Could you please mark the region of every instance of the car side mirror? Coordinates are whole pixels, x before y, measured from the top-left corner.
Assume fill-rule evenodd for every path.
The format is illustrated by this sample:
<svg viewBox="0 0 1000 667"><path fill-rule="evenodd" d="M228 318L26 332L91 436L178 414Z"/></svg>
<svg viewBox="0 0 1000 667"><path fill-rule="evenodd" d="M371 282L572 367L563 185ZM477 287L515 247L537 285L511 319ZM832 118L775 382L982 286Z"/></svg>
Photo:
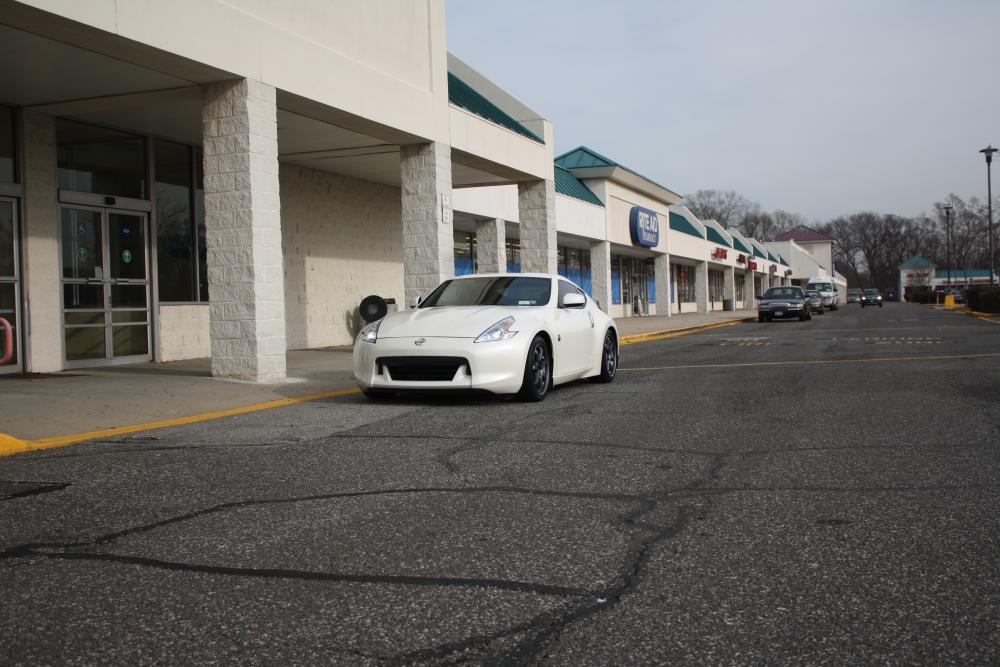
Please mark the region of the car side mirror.
<svg viewBox="0 0 1000 667"><path fill-rule="evenodd" d="M418 297L413 298L410 305L411 308L417 308L423 301L423 297L421 296L416 296Z"/></svg>
<svg viewBox="0 0 1000 667"><path fill-rule="evenodd" d="M576 292L571 292L564 295L562 299L561 306L565 308L583 308L586 304L586 298L582 295Z"/></svg>

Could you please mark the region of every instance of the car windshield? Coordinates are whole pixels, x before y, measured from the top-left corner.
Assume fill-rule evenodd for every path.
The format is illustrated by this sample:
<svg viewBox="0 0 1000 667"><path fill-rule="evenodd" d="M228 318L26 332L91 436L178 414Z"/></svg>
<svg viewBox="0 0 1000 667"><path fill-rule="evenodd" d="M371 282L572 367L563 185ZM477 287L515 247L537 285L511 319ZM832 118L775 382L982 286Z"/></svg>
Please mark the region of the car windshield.
<svg viewBox="0 0 1000 667"><path fill-rule="evenodd" d="M876 289L866 289L864 292L865 295L870 296L877 296L880 292Z"/></svg>
<svg viewBox="0 0 1000 667"><path fill-rule="evenodd" d="M549 302L551 291L551 280L547 278L507 276L493 277L469 278L449 280L441 284L420 304L419 308L459 306L479 306L490 305L513 306L544 306Z"/></svg>
<svg viewBox="0 0 1000 667"><path fill-rule="evenodd" d="M819 291L833 291L832 283L814 283L810 284L810 288Z"/></svg>
<svg viewBox="0 0 1000 667"><path fill-rule="evenodd" d="M775 288L771 288L766 291L763 298L768 299L797 298L802 298L803 294L800 288L790 287L779 287Z"/></svg>
<svg viewBox="0 0 1000 667"><path fill-rule="evenodd" d="M810 297L819 297L820 295L817 291L813 290L807 290L806 289L805 294Z"/></svg>

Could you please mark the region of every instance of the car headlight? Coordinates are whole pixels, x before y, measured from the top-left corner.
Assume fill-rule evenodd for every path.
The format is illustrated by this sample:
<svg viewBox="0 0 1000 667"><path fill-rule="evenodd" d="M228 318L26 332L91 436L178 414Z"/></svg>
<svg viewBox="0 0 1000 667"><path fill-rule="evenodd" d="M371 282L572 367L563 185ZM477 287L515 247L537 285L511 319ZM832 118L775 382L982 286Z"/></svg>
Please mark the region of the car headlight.
<svg viewBox="0 0 1000 667"><path fill-rule="evenodd" d="M358 339L360 341L374 344L377 340L377 336L380 324L382 320L381 319L365 326L359 334Z"/></svg>
<svg viewBox="0 0 1000 667"><path fill-rule="evenodd" d="M876 298L881 301L883 297L880 295Z"/></svg>
<svg viewBox="0 0 1000 667"><path fill-rule="evenodd" d="M511 328L514 324L515 320L513 316L509 316L492 325L484 331L475 339L474 343L490 342L510 339L519 333Z"/></svg>

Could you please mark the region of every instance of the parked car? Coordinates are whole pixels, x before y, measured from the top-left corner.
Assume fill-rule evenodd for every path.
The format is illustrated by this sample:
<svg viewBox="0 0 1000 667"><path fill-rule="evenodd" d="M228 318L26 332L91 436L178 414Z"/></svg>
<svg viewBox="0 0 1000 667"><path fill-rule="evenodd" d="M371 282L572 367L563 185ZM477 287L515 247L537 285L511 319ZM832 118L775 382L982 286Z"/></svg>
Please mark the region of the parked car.
<svg viewBox="0 0 1000 667"><path fill-rule="evenodd" d="M847 292L847 303L859 303L860 301L862 290L858 289L849 289Z"/></svg>
<svg viewBox="0 0 1000 667"><path fill-rule="evenodd" d="M860 303L862 307L869 306L877 306L881 308L883 304L883 297L878 289L872 288L868 288L863 291Z"/></svg>
<svg viewBox="0 0 1000 667"><path fill-rule="evenodd" d="M899 301L899 294L895 291L890 291L886 293L885 298L886 301Z"/></svg>
<svg viewBox="0 0 1000 667"><path fill-rule="evenodd" d="M586 377L609 383L615 378L619 354L618 333L614 322L580 288L558 275L526 274L482 274L458 277L444 281L412 309L390 313L360 330L353 349L354 375L367 397L380 398L408 390L483 390L497 394L515 394L527 401L541 401L552 386Z"/></svg>
<svg viewBox="0 0 1000 667"><path fill-rule="evenodd" d="M758 305L758 322L771 321L775 318L788 318L795 317L802 321L811 319L811 311L803 288L795 286L770 287L760 298Z"/></svg>
<svg viewBox="0 0 1000 667"><path fill-rule="evenodd" d="M821 315L825 313L825 309L822 297L818 291L806 289L804 293L809 304L810 308L810 312L819 314Z"/></svg>
<svg viewBox="0 0 1000 667"><path fill-rule="evenodd" d="M954 289L946 293L946 294L950 293L954 300L955 304L964 304L966 301L966 297L964 291L956 289Z"/></svg>
<svg viewBox="0 0 1000 667"><path fill-rule="evenodd" d="M831 310L837 310L838 306L838 294L837 289L830 277L824 276L814 277L809 279L805 289L810 289L818 291L821 295L825 307Z"/></svg>

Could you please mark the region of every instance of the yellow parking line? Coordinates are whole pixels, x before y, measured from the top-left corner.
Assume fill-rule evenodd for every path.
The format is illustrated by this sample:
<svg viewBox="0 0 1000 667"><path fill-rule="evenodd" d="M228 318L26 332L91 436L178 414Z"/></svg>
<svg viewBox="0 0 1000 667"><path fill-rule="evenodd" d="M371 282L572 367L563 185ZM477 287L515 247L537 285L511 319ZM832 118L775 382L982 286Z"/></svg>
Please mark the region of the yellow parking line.
<svg viewBox="0 0 1000 667"><path fill-rule="evenodd" d="M982 353L980 354L954 355L942 355L915 357L889 357L862 359L822 360L785 361L724 364L706 364L626 368L619 368L618 371L656 371L680 369L711 368L728 368L774 366L857 363L906 361L916 361L949 360L994 357L1000 357L1000 353Z"/></svg>
<svg viewBox="0 0 1000 667"><path fill-rule="evenodd" d="M621 346L631 345L637 343L654 341L683 336L713 329L724 327L734 326L749 320L747 319L732 319L710 324L699 325L695 326L672 330L651 332L621 336L620 341Z"/></svg>
<svg viewBox="0 0 1000 667"><path fill-rule="evenodd" d="M116 427L92 431L32 440L23 440L0 432L0 457L17 453L58 447L82 441L112 437L135 432L202 422L232 416L293 405L306 402L359 393L361 389L355 388L328 391L246 405L222 410L200 413L193 415Z"/></svg>

